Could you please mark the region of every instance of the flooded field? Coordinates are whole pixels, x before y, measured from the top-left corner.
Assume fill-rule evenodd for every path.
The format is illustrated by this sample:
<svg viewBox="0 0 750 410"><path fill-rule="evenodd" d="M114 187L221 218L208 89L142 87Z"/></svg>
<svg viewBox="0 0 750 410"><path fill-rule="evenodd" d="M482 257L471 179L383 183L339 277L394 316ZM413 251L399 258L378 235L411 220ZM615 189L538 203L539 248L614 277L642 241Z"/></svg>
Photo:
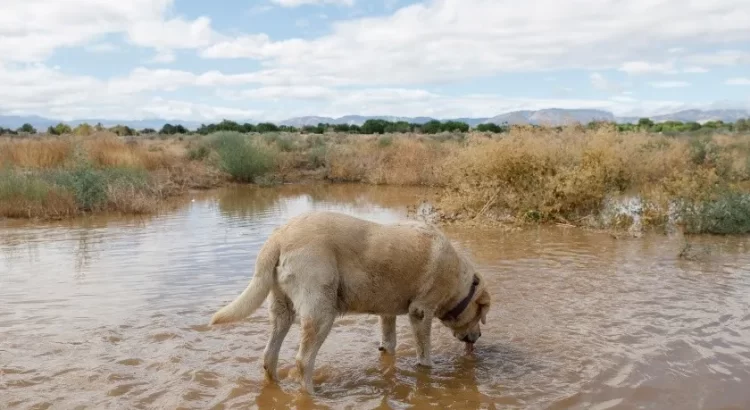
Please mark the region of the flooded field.
<svg viewBox="0 0 750 410"><path fill-rule="evenodd" d="M265 306L242 323L212 328L205 326L213 313L237 296L249 281L257 251L272 229L292 216L313 209L335 210L386 223L406 217L406 207L424 198L421 190L388 187L311 185L274 188L238 188L194 195L194 199L161 216L134 218L97 217L50 223L0 221L0 409L199 408L363 408L700 409L750 409L750 241L746 238L694 238L686 251L684 238L649 235L634 240L576 229L552 227L512 232L449 228L448 235L470 254L489 282L495 302L473 357L463 355L463 346L436 320L433 329L433 369L418 369L407 318L399 317L397 358L382 357L378 350L379 328L376 316L352 316L339 319L318 355L315 380L318 391L314 398L297 393L299 386L290 375L299 335L295 324L281 349L280 385L265 385L260 362L268 328Z"/></svg>

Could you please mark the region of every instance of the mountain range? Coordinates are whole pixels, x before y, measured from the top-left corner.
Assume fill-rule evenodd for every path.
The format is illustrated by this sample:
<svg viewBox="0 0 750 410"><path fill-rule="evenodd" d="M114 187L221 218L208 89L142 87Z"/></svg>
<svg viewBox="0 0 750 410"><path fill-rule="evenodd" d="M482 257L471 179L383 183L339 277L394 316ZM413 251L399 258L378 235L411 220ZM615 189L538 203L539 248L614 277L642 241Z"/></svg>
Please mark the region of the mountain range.
<svg viewBox="0 0 750 410"><path fill-rule="evenodd" d="M443 118L442 121L449 120L462 121L473 127L482 123L509 124L527 124L555 126L576 123L586 124L593 121L612 121L620 123L635 123L640 117L618 117L608 111L591 109L569 109L552 108L548 109L516 111L502 114L489 118ZM674 121L703 123L710 121L734 122L742 118L750 118L750 110L732 109L719 109L717 110L685 110L668 114L647 117L655 122ZM314 116L298 117L276 122L279 125L299 127L321 123L337 124L362 125L367 119L380 119L390 121L405 121L411 123L423 124L434 119L430 117L366 116L348 115L338 118ZM173 119L115 120L99 119L83 119L63 122L73 127L82 123L96 124L100 123L106 127L117 125L123 125L136 129L151 128L159 130L166 122L175 125L180 124L189 129L197 129L202 122ZM28 122L40 131L61 121L38 116L8 116L0 115L0 127L15 129ZM239 123L257 123L257 121L246 120Z"/></svg>

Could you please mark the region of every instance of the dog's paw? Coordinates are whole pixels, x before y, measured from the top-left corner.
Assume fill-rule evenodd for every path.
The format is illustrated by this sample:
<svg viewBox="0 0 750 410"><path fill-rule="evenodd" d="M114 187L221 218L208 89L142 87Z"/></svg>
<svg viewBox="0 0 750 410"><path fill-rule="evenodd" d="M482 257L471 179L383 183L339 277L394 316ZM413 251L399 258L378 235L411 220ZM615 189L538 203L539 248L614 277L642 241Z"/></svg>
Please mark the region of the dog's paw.
<svg viewBox="0 0 750 410"><path fill-rule="evenodd" d="M418 366L429 368L433 367L433 363L432 360L428 359L419 359L418 362Z"/></svg>
<svg viewBox="0 0 750 410"><path fill-rule="evenodd" d="M378 350L384 354L395 355L395 346L390 346L382 344L378 346Z"/></svg>

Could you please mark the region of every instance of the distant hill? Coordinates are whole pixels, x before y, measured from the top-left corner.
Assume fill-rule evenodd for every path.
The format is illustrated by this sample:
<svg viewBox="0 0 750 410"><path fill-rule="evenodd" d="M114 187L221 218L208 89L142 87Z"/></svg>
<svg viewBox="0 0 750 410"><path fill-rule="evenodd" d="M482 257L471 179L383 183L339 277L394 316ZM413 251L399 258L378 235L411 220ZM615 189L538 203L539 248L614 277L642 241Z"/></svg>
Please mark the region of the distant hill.
<svg viewBox="0 0 750 410"><path fill-rule="evenodd" d="M453 120L465 122L473 127L482 123L509 124L526 124L555 126L576 123L586 124L593 121L613 121L621 123L636 123L640 117L617 117L608 111L592 109L571 109L549 108L551 109L514 111L489 118L441 118L440 121ZM719 120L732 123L741 118L750 118L750 110L731 109L721 110L686 110L664 115L650 117L654 122L674 121L702 123ZM423 124L436 118L428 117L368 116L348 115L336 118L317 116L309 116L292 118L275 123L282 125L298 127L322 123L360 125L369 119L380 119L390 121L405 121L410 123ZM85 122L93 125L100 123L105 126L124 125L138 130L146 128L160 129L164 124L181 125L192 130L197 129L201 123L210 123L206 121L174 120L160 119L130 120L82 119L71 121L62 121L72 126ZM16 129L25 123L29 123L39 130L43 130L60 122L59 120L35 116L0 116L0 127ZM240 123L257 123L257 121L241 120Z"/></svg>
<svg viewBox="0 0 750 410"><path fill-rule="evenodd" d="M615 121L616 119L612 113L602 110L582 109L561 109L554 108L535 111L517 111L499 115L483 121L486 123L494 123L500 125L506 123L510 125L522 125L526 124L555 126L579 123L585 124L595 121Z"/></svg>
<svg viewBox="0 0 750 410"><path fill-rule="evenodd" d="M54 125L58 123L51 119L45 118L38 116L8 116L0 115L0 127L5 128L15 129L20 128L23 124L27 123L32 124L35 128L40 129L45 129L50 126Z"/></svg>
<svg viewBox="0 0 750 410"><path fill-rule="evenodd" d="M337 118L313 116L297 117L289 119L279 122L279 125L284 125L297 127L301 127L311 125L316 125L320 123L335 124L360 125L364 124L368 120L374 120L376 119L394 122L405 121L410 123L423 124L432 120L434 118L426 117L408 117L386 116L370 116L349 115Z"/></svg>
<svg viewBox="0 0 750 410"><path fill-rule="evenodd" d="M726 122L734 122L739 119L750 117L750 113L748 110L730 109L723 109L721 110L686 110L677 112L670 114L651 117L652 120L656 122L673 121L704 123L710 121L716 121L720 120Z"/></svg>

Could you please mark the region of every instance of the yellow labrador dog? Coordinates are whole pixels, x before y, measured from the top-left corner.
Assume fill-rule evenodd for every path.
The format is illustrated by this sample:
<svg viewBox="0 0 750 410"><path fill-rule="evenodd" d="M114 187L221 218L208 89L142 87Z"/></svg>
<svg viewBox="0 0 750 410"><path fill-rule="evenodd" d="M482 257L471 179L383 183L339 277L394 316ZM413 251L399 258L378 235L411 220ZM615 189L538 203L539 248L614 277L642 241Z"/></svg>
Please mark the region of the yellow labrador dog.
<svg viewBox="0 0 750 410"><path fill-rule="evenodd" d="M256 261L255 273L248 286L240 296L213 316L211 324L226 323L244 318L259 308L270 293L270 336L264 352L264 367L267 380L276 381L278 356L282 342L297 314L301 325L301 337L296 362L303 390L313 393L312 378L316 356L338 315L350 313L379 315L381 328L380 350L395 355L396 339L396 315L408 315L416 343L417 358L420 365L431 366L430 337L432 318L438 318L470 351L481 334L479 322L485 323L490 306L490 297L483 279L440 231L429 225L410 222L384 225L333 212L311 212L294 218L273 232L260 251Z"/></svg>

